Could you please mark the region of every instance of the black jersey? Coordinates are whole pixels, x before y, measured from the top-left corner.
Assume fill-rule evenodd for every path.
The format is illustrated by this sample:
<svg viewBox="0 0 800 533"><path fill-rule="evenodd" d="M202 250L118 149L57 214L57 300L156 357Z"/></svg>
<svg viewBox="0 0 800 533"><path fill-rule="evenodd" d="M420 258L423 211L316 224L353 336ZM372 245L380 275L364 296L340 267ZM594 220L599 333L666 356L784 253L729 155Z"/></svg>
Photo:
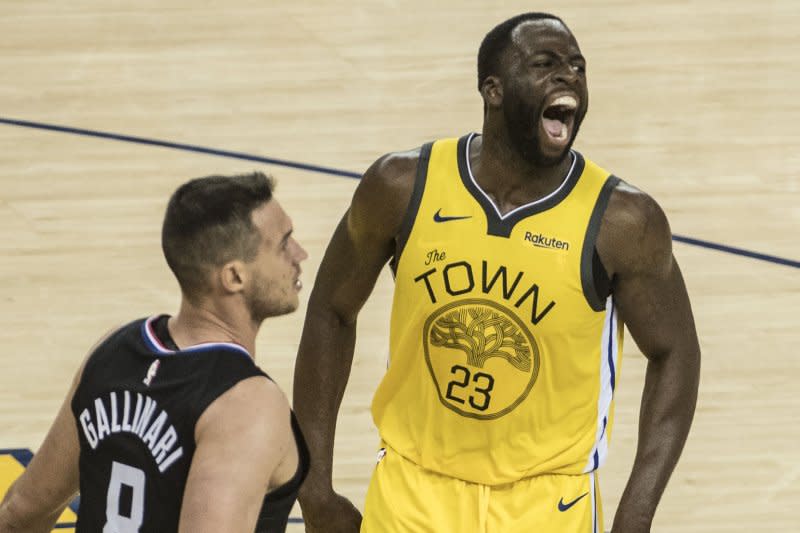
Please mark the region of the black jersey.
<svg viewBox="0 0 800 533"><path fill-rule="evenodd" d="M112 334L89 357L71 404L80 439L80 502L76 533L165 533L177 531L184 490L195 448L194 431L197 420L213 401L243 379L255 376L268 377L255 363L244 347L229 343L207 343L180 350L172 342L166 326L168 316L134 321ZM284 532L291 508L308 468L308 451L292 413L292 424L299 455L298 471L291 481L266 495L256 529L258 533Z"/></svg>

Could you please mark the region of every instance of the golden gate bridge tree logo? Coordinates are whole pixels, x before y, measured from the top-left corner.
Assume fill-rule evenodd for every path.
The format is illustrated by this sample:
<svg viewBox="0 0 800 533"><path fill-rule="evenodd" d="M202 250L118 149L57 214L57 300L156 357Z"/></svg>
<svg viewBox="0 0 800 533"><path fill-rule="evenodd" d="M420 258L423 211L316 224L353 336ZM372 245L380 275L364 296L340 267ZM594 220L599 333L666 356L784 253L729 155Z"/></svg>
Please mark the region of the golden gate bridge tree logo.
<svg viewBox="0 0 800 533"><path fill-rule="evenodd" d="M497 418L510 412L527 396L536 380L539 368L539 349L530 331L516 314L493 301L477 299L470 299L448 304L430 315L423 329L423 341L426 360L441 400L446 407L464 416L483 419Z"/></svg>
<svg viewBox="0 0 800 533"><path fill-rule="evenodd" d="M467 364L483 369L485 361L492 357L503 357L512 365L522 371L529 372L531 364L530 350L526 344L523 334L510 319L497 312L484 307L463 307L442 316L435 321L430 333L430 344L465 351L467 358Z"/></svg>

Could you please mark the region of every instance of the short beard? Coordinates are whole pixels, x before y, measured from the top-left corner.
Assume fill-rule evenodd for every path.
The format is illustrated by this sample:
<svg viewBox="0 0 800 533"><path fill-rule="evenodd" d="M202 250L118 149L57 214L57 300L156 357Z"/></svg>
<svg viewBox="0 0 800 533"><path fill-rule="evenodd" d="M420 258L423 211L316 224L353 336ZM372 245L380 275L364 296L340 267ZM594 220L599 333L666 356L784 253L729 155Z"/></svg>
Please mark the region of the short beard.
<svg viewBox="0 0 800 533"><path fill-rule="evenodd" d="M556 166L563 161L569 152L577 135L581 121L576 115L571 137L568 143L559 155L550 157L542 153L541 147L539 122L541 115L538 109L526 105L517 98L506 98L503 102L503 112L508 136L514 149L522 159L534 166L544 168Z"/></svg>
<svg viewBox="0 0 800 533"><path fill-rule="evenodd" d="M289 302L271 298L272 292L269 287L262 284L257 284L254 292L246 296L246 303L251 319L254 323L261 324L266 318L288 314L296 310L296 306Z"/></svg>

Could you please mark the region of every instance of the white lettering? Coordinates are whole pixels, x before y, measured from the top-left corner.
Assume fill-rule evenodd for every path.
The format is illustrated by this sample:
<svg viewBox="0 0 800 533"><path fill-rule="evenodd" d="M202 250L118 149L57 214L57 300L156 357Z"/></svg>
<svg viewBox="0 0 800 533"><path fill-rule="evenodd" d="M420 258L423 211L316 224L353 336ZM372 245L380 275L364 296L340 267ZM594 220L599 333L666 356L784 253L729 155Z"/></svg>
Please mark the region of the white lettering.
<svg viewBox="0 0 800 533"><path fill-rule="evenodd" d="M132 407L133 393L127 390L109 392L110 415L107 406L101 398L94 398L94 409L84 408L77 418L90 448L95 450L103 439L115 433L128 432L138 436L149 449L154 461L158 466L160 472L164 472L183 456L183 448L179 446L180 436L174 426L170 424L168 412L158 408L157 402L147 395L136 394L136 405ZM134 418L130 418L132 409Z"/></svg>
<svg viewBox="0 0 800 533"><path fill-rule="evenodd" d="M150 427L142 439L143 442L149 446L150 450L154 453L154 447L156 446L156 442L167 417L166 411L162 411Z"/></svg>
<svg viewBox="0 0 800 533"><path fill-rule="evenodd" d="M170 466L178 459L183 455L182 447L180 447L175 451L168 457L163 462L159 463L158 467L160 472L164 473L169 466Z"/></svg>
<svg viewBox="0 0 800 533"><path fill-rule="evenodd" d="M178 436L176 431L173 426L169 426L153 449L152 448L152 453L157 463L161 463L167 454L172 448L176 442Z"/></svg>
<svg viewBox="0 0 800 533"><path fill-rule="evenodd" d="M110 395L111 425L111 432L116 433L120 431L120 426L118 422L117 400L116 392L111 391Z"/></svg>
<svg viewBox="0 0 800 533"><path fill-rule="evenodd" d="M95 398L95 408L98 440L101 440L110 433L110 428L108 418L105 407L100 398Z"/></svg>
<svg viewBox="0 0 800 533"><path fill-rule="evenodd" d="M130 394L128 390L124 391L123 408L123 415L122 420L121 427L123 431L130 431L131 425L129 421L130 409Z"/></svg>
<svg viewBox="0 0 800 533"><path fill-rule="evenodd" d="M148 426L151 418L156 408L156 403L149 396L145 396L145 403L140 417L133 429L133 431L141 438Z"/></svg>
<svg viewBox="0 0 800 533"><path fill-rule="evenodd" d="M84 434L89 444L92 449L96 449L98 442L98 438L94 426L91 421L91 416L88 409L85 408L81 413L79 417L80 422L84 432Z"/></svg>

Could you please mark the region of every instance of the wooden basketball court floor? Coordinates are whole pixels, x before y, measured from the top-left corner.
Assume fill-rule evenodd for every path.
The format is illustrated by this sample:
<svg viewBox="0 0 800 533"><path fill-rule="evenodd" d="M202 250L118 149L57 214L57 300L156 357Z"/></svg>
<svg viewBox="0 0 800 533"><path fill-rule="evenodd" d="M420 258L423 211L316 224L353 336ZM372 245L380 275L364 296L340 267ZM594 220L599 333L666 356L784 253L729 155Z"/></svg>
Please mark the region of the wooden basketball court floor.
<svg viewBox="0 0 800 533"><path fill-rule="evenodd" d="M0 4L0 277L0 449L37 449L87 348L107 329L136 317L177 310L178 292L161 256L158 232L167 198L177 185L193 176L266 169L278 178L277 196L293 218L297 237L309 252L301 310L265 323L258 341L258 361L291 396L293 361L309 291L325 246L363 170L382 153L481 128L481 101L475 87L475 56L480 39L494 24L520 11L547 10L562 16L575 33L587 58L591 105L575 148L654 196L668 213L676 239L674 247L690 291L703 352L701 391L692 434L658 511L654 532L799 531L800 357L800 198L799 157L800 5L794 0L541 1L365 1L77 1L7 0ZM353 372L338 421L334 485L361 507L374 458L376 435L369 414L369 403L385 364L392 281L386 272L361 316ZM633 459L639 398L646 362L629 339L624 354L611 456L601 474L608 528Z"/></svg>

